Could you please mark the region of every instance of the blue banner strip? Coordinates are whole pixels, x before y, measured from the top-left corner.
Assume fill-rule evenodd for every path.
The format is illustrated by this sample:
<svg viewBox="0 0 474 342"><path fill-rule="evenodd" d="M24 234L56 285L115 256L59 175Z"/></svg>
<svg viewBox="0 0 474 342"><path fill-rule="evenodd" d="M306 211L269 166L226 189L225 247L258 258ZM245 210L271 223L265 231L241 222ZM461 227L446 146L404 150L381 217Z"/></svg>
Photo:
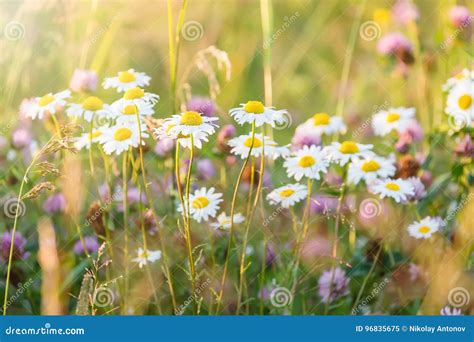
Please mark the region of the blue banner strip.
<svg viewBox="0 0 474 342"><path fill-rule="evenodd" d="M177 342L185 341L254 342L278 342L282 341L297 342L315 341L322 342L382 341L413 342L427 341L464 342L474 342L474 319L470 316L271 316L243 316L239 317L223 316L205 316L199 317L185 316L177 317L155 316L8 316L0 318L0 342L17 341L104 341Z"/></svg>

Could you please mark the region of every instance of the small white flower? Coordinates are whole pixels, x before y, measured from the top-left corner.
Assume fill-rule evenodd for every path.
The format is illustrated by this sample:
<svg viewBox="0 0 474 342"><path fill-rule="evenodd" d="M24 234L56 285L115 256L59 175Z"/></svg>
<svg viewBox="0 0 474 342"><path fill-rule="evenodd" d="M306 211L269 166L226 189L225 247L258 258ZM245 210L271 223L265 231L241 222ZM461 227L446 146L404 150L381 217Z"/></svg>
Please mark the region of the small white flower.
<svg viewBox="0 0 474 342"><path fill-rule="evenodd" d="M48 113L51 114L55 114L58 107L65 107L66 103L65 99L71 96L70 90L65 90L55 94L49 93L41 97L36 97L28 108L25 116L34 119L38 118L43 119L44 115Z"/></svg>
<svg viewBox="0 0 474 342"><path fill-rule="evenodd" d="M133 87L125 91L123 97L113 103L112 106L115 108L123 109L130 105L135 105L140 107L139 109L140 111L142 105L154 106L160 99L159 95L150 92L146 92L141 88L137 87ZM132 107L129 107L130 112Z"/></svg>
<svg viewBox="0 0 474 342"><path fill-rule="evenodd" d="M215 193L215 188L207 189L203 187L195 191L194 194L190 194L189 201L190 208L189 212L192 218L198 222L204 221L208 221L209 217L215 217L218 209L219 209L219 204L223 201L221 193ZM182 204L178 207L178 211L182 212L183 210ZM185 205L187 205L186 200L185 201Z"/></svg>
<svg viewBox="0 0 474 342"><path fill-rule="evenodd" d="M358 159L371 157L374 153L373 154L372 149L373 145L369 144L362 144L356 143L352 141L345 141L341 143L335 142L325 148L328 158L333 162L337 163L342 166L351 161L358 160Z"/></svg>
<svg viewBox="0 0 474 342"><path fill-rule="evenodd" d="M197 112L193 111L188 111L183 113L174 115L170 118L165 119L165 123L169 130L169 134L173 136L188 136L192 134L201 133L208 135L215 133L215 129L217 125L214 121L218 121L218 118L212 117L208 117L204 116Z"/></svg>
<svg viewBox="0 0 474 342"><path fill-rule="evenodd" d="M131 104L124 102L116 101L112 105L114 116L118 123L124 123L133 125L137 125L137 113L139 117L141 125L145 125L143 118L146 117L152 116L154 113L153 105L149 103L143 102L136 104Z"/></svg>
<svg viewBox="0 0 474 342"><path fill-rule="evenodd" d="M372 182L377 179L383 179L391 177L396 173L396 169L393 158L389 158L389 159L374 155L374 156L364 158L364 159L353 160L349 166L348 173L348 182L353 184L357 184L363 179L367 184Z"/></svg>
<svg viewBox="0 0 474 342"><path fill-rule="evenodd" d="M103 103L103 101L97 97L93 96L89 96L81 103L72 103L68 105L67 114L73 117L78 117L82 116L86 121L91 122L95 116L104 117L108 117L112 116L112 108L107 104Z"/></svg>
<svg viewBox="0 0 474 342"><path fill-rule="evenodd" d="M418 239L426 239L431 237L435 232L439 231L442 225L441 223L442 221L438 218L426 217L420 221L415 222L408 226L407 230L408 230L409 235Z"/></svg>
<svg viewBox="0 0 474 342"><path fill-rule="evenodd" d="M135 87L141 87L148 86L151 78L144 73L140 72L136 72L134 69L130 69L126 71L119 72L117 76L105 78L103 85L104 89L112 88L116 88L118 92L122 92Z"/></svg>
<svg viewBox="0 0 474 342"><path fill-rule="evenodd" d="M137 125L128 125L119 123L111 127L104 129L99 142L103 144L104 152L109 155L113 153L118 155L127 150L131 147L138 147L140 142L140 135L143 138L149 137L145 130L146 126L141 126L142 132L140 133ZM145 142L142 139L142 143L144 146Z"/></svg>
<svg viewBox="0 0 474 342"><path fill-rule="evenodd" d="M267 195L267 199L271 205L275 205L280 204L284 208L288 208L303 200L308 194L308 190L306 186L301 184L295 183L297 184L290 184L277 188Z"/></svg>
<svg viewBox="0 0 474 342"><path fill-rule="evenodd" d="M372 127L375 134L379 136L384 136L388 134L393 130L398 132L402 132L406 128L415 117L416 109L412 108L399 107L397 108L390 108L387 110L383 110L373 115L372 122Z"/></svg>
<svg viewBox="0 0 474 342"><path fill-rule="evenodd" d="M105 127L101 128L97 128L93 129L92 134L90 132L84 133L79 137L75 139L74 145L76 149L80 150L84 148L89 149L91 145L91 141L93 143L100 143L102 140L102 131L109 127Z"/></svg>
<svg viewBox="0 0 474 342"><path fill-rule="evenodd" d="M211 223L211 226L216 229L218 229L227 230L231 228L231 216L227 216L223 211L217 218L217 222L213 223ZM234 225L239 224L245 221L245 220L244 216L239 213L235 213L233 219Z"/></svg>
<svg viewBox="0 0 474 342"><path fill-rule="evenodd" d="M449 78L443 86L443 91L448 91L455 86L460 82L464 80L469 80L474 81L474 71L470 71L467 69L463 69L462 71L453 77Z"/></svg>
<svg viewBox="0 0 474 342"><path fill-rule="evenodd" d="M413 185L409 181L401 179L387 179L383 180L377 180L369 185L369 190L374 193L380 195L381 198L390 197L394 199L398 203L403 203L407 201L409 197L414 195L414 190Z"/></svg>
<svg viewBox="0 0 474 342"><path fill-rule="evenodd" d="M191 134L185 135L178 133L174 130L170 129L176 126L170 121L164 120L160 125L160 126L154 129L154 135L156 139L170 139L177 140L180 145L184 148L190 149L193 142L195 148L202 149L202 141L208 142L207 133L203 132L197 132L192 135L193 139L191 139Z"/></svg>
<svg viewBox="0 0 474 342"><path fill-rule="evenodd" d="M132 261L138 263L139 267L140 268L141 268L148 263L148 262L153 263L161 258L161 251L159 250L154 251L150 250L145 251L144 249L140 248L138 248L137 253L137 257L132 259Z"/></svg>
<svg viewBox="0 0 474 342"><path fill-rule="evenodd" d="M262 102L256 101L248 101L246 104L242 103L240 107L234 108L230 110L230 114L240 125L244 125L246 123L252 124L254 121L256 127L260 127L264 124L270 124L273 128L277 124L284 123L286 119L285 116L289 113L285 110L276 110L271 107L265 107Z"/></svg>
<svg viewBox="0 0 474 342"><path fill-rule="evenodd" d="M346 132L347 128L343 121L341 117L335 116L331 116L326 113L315 113L313 117L307 120L303 125L303 126L308 128L311 131L320 136L324 134L329 135L337 133L343 134Z"/></svg>
<svg viewBox="0 0 474 342"><path fill-rule="evenodd" d="M463 80L454 86L449 92L447 97L447 101L445 110L448 114L452 116L457 117L461 115L465 117L470 121L474 120L474 80Z"/></svg>
<svg viewBox="0 0 474 342"><path fill-rule="evenodd" d="M287 171L288 177L294 177L298 181L304 177L312 179L321 179L321 173L326 173L329 166L329 160L321 147L312 145L311 147L306 146L292 153L291 156L285 159L284 166Z"/></svg>
<svg viewBox="0 0 474 342"><path fill-rule="evenodd" d="M266 157L271 157L275 159L281 156L287 156L290 152L288 146L278 146L276 142L275 142L267 136L264 137L262 134L255 134L252 140L252 134L245 134L229 140L228 145L232 148L230 152L240 157L243 159L247 158L251 148L252 148L251 155L253 157L259 157L264 153Z"/></svg>

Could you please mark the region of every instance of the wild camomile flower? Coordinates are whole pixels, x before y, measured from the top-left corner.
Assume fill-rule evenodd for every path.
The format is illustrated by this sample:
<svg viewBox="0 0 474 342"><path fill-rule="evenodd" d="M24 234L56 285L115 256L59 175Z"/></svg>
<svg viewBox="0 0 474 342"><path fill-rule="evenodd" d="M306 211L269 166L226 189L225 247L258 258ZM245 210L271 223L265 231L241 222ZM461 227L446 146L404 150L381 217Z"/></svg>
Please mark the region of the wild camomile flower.
<svg viewBox="0 0 474 342"><path fill-rule="evenodd" d="M383 180L377 180L369 185L369 190L374 193L380 195L381 198L390 197L394 199L398 203L402 203L407 202L409 197L414 195L414 190L413 185L409 181L401 179L387 179Z"/></svg>
<svg viewBox="0 0 474 342"><path fill-rule="evenodd" d="M144 73L140 72L136 72L134 69L130 69L126 71L119 72L117 76L105 78L103 85L104 89L112 88L116 88L118 92L125 91L135 87L141 87L148 86L151 78Z"/></svg>
<svg viewBox="0 0 474 342"><path fill-rule="evenodd" d="M442 220L438 218L426 217L419 221L415 222L408 226L407 230L408 230L409 235L418 239L426 239L431 237L435 232L439 231L442 225Z"/></svg>
<svg viewBox="0 0 474 342"><path fill-rule="evenodd" d="M321 173L326 173L329 166L329 160L321 147L312 145L313 146L304 146L303 148L293 152L290 157L285 159L284 166L286 169L289 177L294 177L298 181L304 177L312 179L321 179Z"/></svg>
<svg viewBox="0 0 474 342"><path fill-rule="evenodd" d="M82 116L86 121L91 122L95 116L111 116L112 109L109 105L104 103L101 99L95 96L89 96L81 103L70 103L66 112L69 116L78 117Z"/></svg>
<svg viewBox="0 0 474 342"><path fill-rule="evenodd" d="M190 208L189 212L192 218L198 222L204 221L208 221L209 217L215 217L218 209L219 209L219 204L223 201L221 193L215 193L215 189L213 186L209 189L203 187L195 191L194 194L191 194L189 200ZM182 205L177 210L181 212L183 211Z"/></svg>
<svg viewBox="0 0 474 342"><path fill-rule="evenodd" d="M448 91L459 83L463 81L463 80L467 80L474 81L474 71L471 71L467 69L463 69L460 73L457 74L453 77L449 78L443 86L443 91Z"/></svg>
<svg viewBox="0 0 474 342"><path fill-rule="evenodd" d="M125 107L129 105L134 105L139 106L144 104L152 106L156 104L159 100L159 95L143 91L145 90L136 86L125 91L123 97L113 103L112 106L116 107L121 108Z"/></svg>
<svg viewBox="0 0 474 342"><path fill-rule="evenodd" d="M331 145L326 147L325 151L331 161L339 164L342 166L351 161L357 160L361 158L365 158L369 157L373 155L372 149L373 145L369 144L362 144L356 143L352 141L345 141L341 143L337 142L333 142Z"/></svg>
<svg viewBox="0 0 474 342"><path fill-rule="evenodd" d="M271 107L265 107L262 102L258 101L248 101L246 104L242 103L240 107L234 108L230 110L230 114L240 125L244 125L246 123L251 123L255 122L255 126L258 127L262 126L264 124L270 124L273 128L277 124L282 124L285 120L284 115L288 114L286 110L276 110Z"/></svg>
<svg viewBox="0 0 474 342"><path fill-rule="evenodd" d="M222 212L217 218L217 222L213 223L211 223L211 226L216 229L227 230L231 228L231 216L227 216L225 212ZM239 224L245 221L245 219L243 215L239 213L235 213L233 219L234 224Z"/></svg>
<svg viewBox="0 0 474 342"><path fill-rule="evenodd" d="M137 120L136 116L138 115L141 120L144 117L148 117L153 115L154 113L153 105L147 102L140 102L136 104L133 104L125 102L116 101L116 102L112 104L114 115L118 122L128 123L132 124L136 124Z"/></svg>
<svg viewBox="0 0 474 342"><path fill-rule="evenodd" d="M344 134L346 132L347 128L343 121L341 117L335 116L331 116L326 113L322 112L314 114L312 118L308 119L304 124L304 126L308 127L317 134L320 135L326 134L327 135L338 133Z"/></svg>
<svg viewBox="0 0 474 342"><path fill-rule="evenodd" d="M267 199L271 205L279 205L284 208L288 208L303 200L307 195L308 191L306 186L301 184L295 183L297 184L289 184L278 188L274 190L267 195Z"/></svg>
<svg viewBox="0 0 474 342"><path fill-rule="evenodd" d="M171 130L175 125L170 122L165 120L161 124L160 126L154 129L154 137L159 140L167 139L171 139L175 140L184 148L191 149L191 143L193 142L195 148L202 149L202 141L208 142L207 133L203 132L198 132L193 134L193 139L191 142L191 135L189 134L187 135L181 134Z"/></svg>
<svg viewBox="0 0 474 342"><path fill-rule="evenodd" d="M41 97L35 98L28 108L25 116L34 119L38 118L43 119L44 115L48 113L52 114L56 113L58 107L65 107L66 103L65 99L70 98L71 94L70 90L65 90L55 94L49 93Z"/></svg>
<svg viewBox="0 0 474 342"><path fill-rule="evenodd" d="M281 156L287 156L290 152L288 146L278 146L276 142L275 142L267 136L264 137L262 134L255 134L252 140L252 134L245 134L229 140L228 144L231 148L231 152L235 155L239 156L243 159L247 158L251 147L252 148L251 155L253 157L260 157L264 151L266 157L272 157L275 159Z"/></svg>
<svg viewBox="0 0 474 342"><path fill-rule="evenodd" d="M463 116L469 121L474 120L474 81L470 80L463 80L454 86L449 92L447 99L446 107L445 112L454 117Z"/></svg>
<svg viewBox="0 0 474 342"><path fill-rule="evenodd" d="M188 136L192 134L203 133L210 135L214 133L217 126L215 122L219 118L211 117L207 117L197 112L193 111L188 111L183 113L172 115L172 117L165 119L165 124L168 125L170 135L178 136L180 135L184 136Z"/></svg>
<svg viewBox="0 0 474 342"><path fill-rule="evenodd" d="M136 252L137 252L137 257L132 259L132 261L138 263L139 268L141 268L148 263L148 262L153 263L161 258L161 251L159 250L151 251L153 250L145 250L141 248L138 248Z"/></svg>
<svg viewBox="0 0 474 342"><path fill-rule="evenodd" d="M74 145L77 150L88 149L90 148L91 142L94 143L99 143L101 142L103 137L102 134L103 131L109 127L101 127L99 128L94 128L92 132L92 134L89 132L84 133L79 137L75 138L75 140Z"/></svg>
<svg viewBox="0 0 474 342"><path fill-rule="evenodd" d="M348 173L348 181L353 184L358 184L362 180L366 182L366 183L370 183L377 179L384 179L390 177L394 175L396 171L393 158L385 158L378 156L374 155L374 156L364 158L352 161L349 166Z"/></svg>
<svg viewBox="0 0 474 342"><path fill-rule="evenodd" d="M384 136L388 134L393 130L400 132L404 131L408 125L415 116L416 108L411 108L399 107L397 108L390 108L387 110L383 110L373 115L372 126L374 133L379 136Z"/></svg>
<svg viewBox="0 0 474 342"><path fill-rule="evenodd" d="M127 125L118 123L111 127L104 129L103 134L99 137L101 145L103 143L104 152L109 155L113 153L118 155L127 150L131 147L138 147L140 142L140 135L143 138L149 137L148 136L145 125L141 127L142 130L141 135L137 125ZM143 146L145 144L143 140L142 142Z"/></svg>

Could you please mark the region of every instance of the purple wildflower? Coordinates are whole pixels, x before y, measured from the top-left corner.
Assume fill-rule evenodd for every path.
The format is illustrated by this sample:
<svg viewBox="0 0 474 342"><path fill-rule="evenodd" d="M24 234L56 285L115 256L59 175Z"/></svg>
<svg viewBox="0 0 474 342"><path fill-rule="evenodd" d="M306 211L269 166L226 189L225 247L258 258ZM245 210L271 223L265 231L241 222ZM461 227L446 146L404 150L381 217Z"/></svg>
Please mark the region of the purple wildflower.
<svg viewBox="0 0 474 342"><path fill-rule="evenodd" d="M349 285L349 280L346 275L345 271L338 267L331 269L323 272L323 273L319 279L318 284L319 290L319 294L323 302L332 302L336 300L341 297L349 294L348 283Z"/></svg>
<svg viewBox="0 0 474 342"><path fill-rule="evenodd" d="M46 213L50 215L64 210L66 206L66 200L63 194L61 193L57 193L48 197L43 204L43 209Z"/></svg>
<svg viewBox="0 0 474 342"><path fill-rule="evenodd" d="M81 240L78 240L74 245L73 249L75 254L79 255L84 254L84 246L85 245L86 249L89 254L95 253L99 248L99 244L97 238L94 236L85 236L84 239L84 245L83 244Z"/></svg>
<svg viewBox="0 0 474 342"><path fill-rule="evenodd" d="M25 252L26 240L21 233L17 231L15 234L14 241L13 256L13 260L18 260L26 258L29 255ZM4 261L8 261L10 252L12 236L12 231L7 231L2 234L1 240L1 245L0 256Z"/></svg>

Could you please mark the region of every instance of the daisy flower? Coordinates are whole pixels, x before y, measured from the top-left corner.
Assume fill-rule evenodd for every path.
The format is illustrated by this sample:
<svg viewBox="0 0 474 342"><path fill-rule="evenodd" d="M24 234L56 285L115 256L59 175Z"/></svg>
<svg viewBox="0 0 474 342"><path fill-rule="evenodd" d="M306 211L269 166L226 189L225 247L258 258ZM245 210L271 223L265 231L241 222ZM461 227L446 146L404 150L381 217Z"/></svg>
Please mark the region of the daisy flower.
<svg viewBox="0 0 474 342"><path fill-rule="evenodd" d="M288 208L303 200L307 196L308 192L307 187L304 185L296 183L297 184L290 184L277 188L267 195L267 199L271 205L275 205L280 204L284 208Z"/></svg>
<svg viewBox="0 0 474 342"><path fill-rule="evenodd" d="M408 226L407 230L408 230L409 235L418 239L426 239L431 237L435 232L439 231L442 225L442 221L438 218L426 217L419 221L415 222Z"/></svg>
<svg viewBox="0 0 474 342"><path fill-rule="evenodd" d="M213 122L218 120L218 118L212 117L208 117L204 116L197 112L193 111L188 111L183 113L174 115L170 118L165 119L165 123L169 128L169 135L180 136L178 135L187 136L193 134L200 133L204 133L208 135L215 133L215 128L217 124Z"/></svg>
<svg viewBox="0 0 474 342"><path fill-rule="evenodd" d="M243 159L247 158L249 154L251 148L252 148L251 155L253 157L260 157L264 151L266 157L272 157L275 159L281 156L286 156L290 154L289 146L278 146L277 143L272 140L267 136L263 136L262 134L255 134L252 140L252 134L245 134L229 140L228 144L231 148L231 153L239 156Z"/></svg>
<svg viewBox="0 0 474 342"><path fill-rule="evenodd" d="M269 124L273 127L275 127L275 124L279 124L284 123L286 119L285 116L289 113L285 110L276 110L271 107L265 107L262 102L258 101L248 101L246 104L242 103L240 107L234 108L230 110L230 114L240 125L244 125L246 123L251 123L255 122L255 126L259 127L265 124Z"/></svg>
<svg viewBox="0 0 474 342"><path fill-rule="evenodd" d="M413 185L409 181L401 179L387 179L385 180L377 180L369 186L371 192L380 195L381 198L390 197L394 199L398 203L402 203L407 201L409 197L414 195L414 190Z"/></svg>
<svg viewBox="0 0 474 342"><path fill-rule="evenodd" d="M213 186L209 189L203 187L195 191L194 194L190 194L189 202L190 206L189 212L192 218L198 222L204 221L208 221L209 217L215 217L218 209L219 209L219 204L223 201L221 193L215 193L215 189ZM182 205L177 210L181 212L183 211Z"/></svg>
<svg viewBox="0 0 474 342"><path fill-rule="evenodd" d="M348 173L348 182L353 184L357 184L363 179L366 183L370 183L377 179L384 179L390 177L394 175L396 171L393 158L389 159L374 155L374 156L364 158L364 159L353 160L349 166Z"/></svg>
<svg viewBox="0 0 474 342"><path fill-rule="evenodd" d="M141 102L137 104L132 104L124 102L115 102L112 106L114 113L115 117L117 118L117 122L121 122L133 124L137 124L137 117L136 119L137 113L141 119L143 117L153 116L154 112L153 106L150 104L145 102Z"/></svg>
<svg viewBox="0 0 474 342"><path fill-rule="evenodd" d="M160 259L161 257L161 251L159 250L154 251L150 250L145 250L141 248L138 248L137 253L137 257L132 259L132 261L138 263L139 268L141 268L149 262L152 263Z"/></svg>
<svg viewBox="0 0 474 342"><path fill-rule="evenodd" d="M109 155L113 153L118 155L127 150L131 147L138 147L140 140L140 133L137 126L133 125L129 125L118 123L117 124L104 130L99 142L103 144L104 152ZM148 137L145 126L142 126L141 138L144 138ZM143 146L145 144L143 140L142 142Z"/></svg>
<svg viewBox="0 0 474 342"><path fill-rule="evenodd" d="M103 85L104 89L112 88L116 88L118 92L125 91L135 87L141 87L148 86L151 78L144 73L140 72L136 72L134 69L130 69L126 71L119 72L117 76L105 78Z"/></svg>
<svg viewBox="0 0 474 342"><path fill-rule="evenodd" d="M312 145L311 147L306 146L292 153L292 155L285 160L284 165L287 171L288 177L294 177L298 181L305 177L312 179L321 179L321 173L326 173L329 166L329 160L321 147Z"/></svg>
<svg viewBox="0 0 474 342"><path fill-rule="evenodd" d="M97 129L93 129L92 134L90 132L84 133L79 137L75 139L74 145L76 149L81 150L84 148L89 150L91 143L100 143L102 140L102 130L105 128L99 128Z"/></svg>
<svg viewBox="0 0 474 342"><path fill-rule="evenodd" d="M44 115L48 113L52 114L56 114L57 107L65 107L66 103L65 99L71 96L70 90L65 90L55 94L49 93L41 97L36 97L28 108L25 116L34 119L38 118L43 119Z"/></svg>
<svg viewBox="0 0 474 342"><path fill-rule="evenodd" d="M227 230L231 228L231 216L227 216L223 211L217 218L217 222L213 223L211 223L211 226L216 229L218 229ZM234 224L238 224L244 222L245 220L244 216L239 213L235 213L233 219Z"/></svg>
<svg viewBox="0 0 474 342"><path fill-rule="evenodd" d="M331 116L326 113L315 113L313 117L308 120L304 123L304 126L307 127L316 134L320 135L320 136L324 134L328 135L336 133L344 134L346 132L347 128L343 121L341 117L335 116Z"/></svg>
<svg viewBox="0 0 474 342"><path fill-rule="evenodd" d="M171 132L171 128L175 126L171 122L164 120L159 127L154 129L154 137L159 140L166 139L171 139L175 140L184 148L191 149L191 143L193 142L195 148L202 149L202 141L208 142L207 134L203 132L198 132L193 135L193 139L191 139L191 135L176 134L176 132Z"/></svg>
<svg viewBox="0 0 474 342"><path fill-rule="evenodd" d="M112 109L108 104L104 104L102 100L97 97L93 96L89 96L81 103L70 103L66 112L70 116L77 117L82 116L86 121L91 122L95 116L110 116Z"/></svg>
<svg viewBox="0 0 474 342"><path fill-rule="evenodd" d="M393 130L400 132L404 131L408 124L415 118L416 108L411 108L400 107L396 108L390 108L387 110L383 110L373 115L372 122L372 127L375 134L379 136L384 136L388 134Z"/></svg>
<svg viewBox="0 0 474 342"><path fill-rule="evenodd" d="M160 99L159 95L147 92L146 92L141 88L137 87L133 87L125 91L125 92L122 98L114 102L112 106L116 107L121 108L125 107L129 105L135 105L139 106L144 104L152 106L156 104Z"/></svg>
<svg viewBox="0 0 474 342"><path fill-rule="evenodd" d="M331 145L326 147L325 150L330 160L339 164L342 166L351 161L357 160L361 158L367 158L373 155L372 149L373 145L369 144L362 144L356 143L352 141L345 141L341 143L337 142L333 142Z"/></svg>
<svg viewBox="0 0 474 342"><path fill-rule="evenodd" d="M443 91L448 91L455 86L460 82L464 80L469 80L474 81L474 71L471 71L467 69L463 69L462 71L453 77L449 78L443 86Z"/></svg>
<svg viewBox="0 0 474 342"><path fill-rule="evenodd" d="M454 87L450 90L447 97L447 101L445 110L450 116L457 117L461 115L465 117L468 121L474 120L474 81L470 80L465 80L460 82Z"/></svg>

